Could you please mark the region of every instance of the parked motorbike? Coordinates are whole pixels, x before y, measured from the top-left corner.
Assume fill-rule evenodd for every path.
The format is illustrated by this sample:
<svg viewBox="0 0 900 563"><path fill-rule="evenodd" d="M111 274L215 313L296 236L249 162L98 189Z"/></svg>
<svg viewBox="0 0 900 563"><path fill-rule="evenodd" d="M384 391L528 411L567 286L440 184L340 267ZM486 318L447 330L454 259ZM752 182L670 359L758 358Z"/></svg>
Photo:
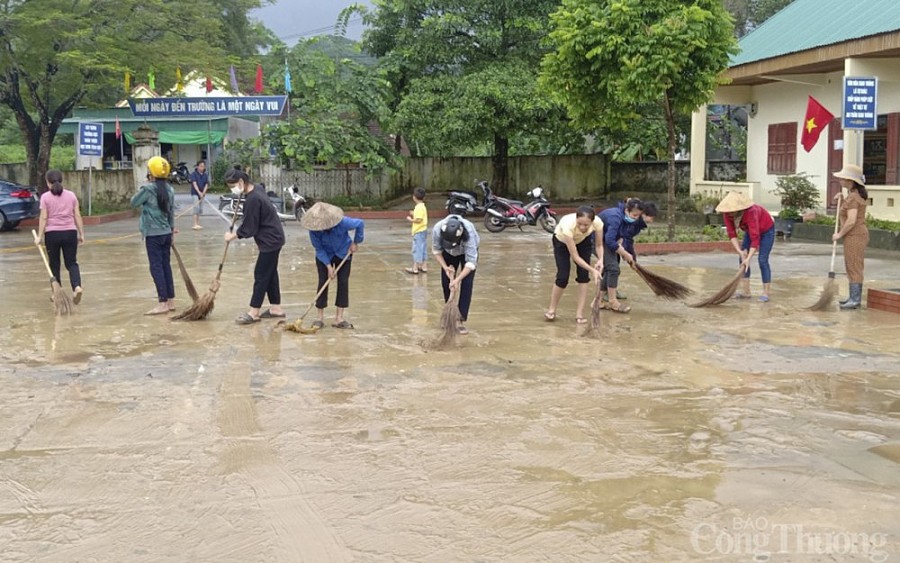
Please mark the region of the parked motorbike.
<svg viewBox="0 0 900 563"><path fill-rule="evenodd" d="M487 198L491 191L486 181L480 181L476 184L480 189L482 193L482 201L479 205L477 195L471 191L465 191L461 190L448 192L448 198L445 207L451 214L455 214L463 216L472 215L480 215L484 213L487 202Z"/></svg>
<svg viewBox="0 0 900 563"><path fill-rule="evenodd" d="M176 166L172 166L170 171L169 178L169 183L181 184L190 182L190 172L188 169L186 162L179 162Z"/></svg>
<svg viewBox="0 0 900 563"><path fill-rule="evenodd" d="M307 199L299 193L299 189L293 184L287 187L282 191L291 195L292 201L292 213L286 213L285 200L274 191L266 191L268 198L274 207L279 218L282 222L295 220L299 221L306 209L307 203ZM225 215L230 216L237 213L238 218L242 218L243 210L244 195L236 196L230 193L219 197L219 210ZM265 184L260 183L255 188L265 190Z"/></svg>
<svg viewBox="0 0 900 563"><path fill-rule="evenodd" d="M528 194L531 200L527 205L523 202L495 196L485 184L485 212L484 223L486 228L491 232L499 232L510 226L516 226L521 229L521 225L538 225L549 233L554 233L557 223L556 212L550 208L550 203L544 195L544 189L540 186L533 188Z"/></svg>

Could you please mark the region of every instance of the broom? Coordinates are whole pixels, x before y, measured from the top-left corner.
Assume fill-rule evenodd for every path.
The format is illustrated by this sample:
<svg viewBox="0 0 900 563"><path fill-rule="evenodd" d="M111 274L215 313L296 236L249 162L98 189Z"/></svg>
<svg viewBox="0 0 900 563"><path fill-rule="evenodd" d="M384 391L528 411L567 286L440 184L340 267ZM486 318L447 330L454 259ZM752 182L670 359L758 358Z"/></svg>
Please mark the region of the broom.
<svg viewBox="0 0 900 563"><path fill-rule="evenodd" d="M185 284L186 290L193 302L197 302L199 295L185 267L182 259L174 243L170 246L175 255L181 275Z"/></svg>
<svg viewBox="0 0 900 563"><path fill-rule="evenodd" d="M195 300L193 304L183 312L170 318L173 320L201 320L207 317L211 313L214 308L214 302L215 296L220 287L220 280L227 252L231 241L226 241L221 261L220 261L216 275L209 288L208 292L201 297ZM230 225L229 232L232 232L237 218L237 214L235 214Z"/></svg>
<svg viewBox="0 0 900 563"><path fill-rule="evenodd" d="M43 248L40 244L36 231L32 228L32 233L50 278L51 290L51 298L54 304L55 312L56 316L66 316L72 314L74 310L74 305L71 299L63 290L60 284L53 274L50 268L48 259Z"/></svg>
<svg viewBox="0 0 900 563"><path fill-rule="evenodd" d="M837 292L837 285L835 279L835 264L837 241L834 239L833 244L830 268L828 275L828 279L818 300L812 305L806 308L807 310L816 311L822 311L827 309L831 304ZM835 235L839 230L839 221L841 200L838 200L835 219Z"/></svg>
<svg viewBox="0 0 900 563"><path fill-rule="evenodd" d="M440 326L443 332L436 342L436 347L445 347L455 343L458 332L457 328L460 321L461 315L458 305L458 287L454 287L443 309L440 320Z"/></svg>
<svg viewBox="0 0 900 563"><path fill-rule="evenodd" d="M319 327L314 327L304 328L302 325L303 320L311 310L318 299L327 288L333 278L328 278L319 290L302 315L296 321L285 324L284 329L293 332L297 332L303 334L315 334L319 329ZM334 272L335 276L347 260L352 253L348 252L338 265Z"/></svg>
<svg viewBox="0 0 900 563"><path fill-rule="evenodd" d="M597 276L597 289L595 297L591 305L590 329L584 334L595 338L599 338L602 304L602 298L601 281L600 276Z"/></svg>
<svg viewBox="0 0 900 563"><path fill-rule="evenodd" d="M635 260L630 263L632 268L651 289L656 295L669 300L682 299L693 293L693 291L679 283L651 272L639 265Z"/></svg>
<svg viewBox="0 0 900 563"><path fill-rule="evenodd" d="M699 308L714 305L718 305L727 301L732 297L739 286L744 273L744 268L742 264L734 278L722 289L710 297L696 304L689 304L688 307Z"/></svg>

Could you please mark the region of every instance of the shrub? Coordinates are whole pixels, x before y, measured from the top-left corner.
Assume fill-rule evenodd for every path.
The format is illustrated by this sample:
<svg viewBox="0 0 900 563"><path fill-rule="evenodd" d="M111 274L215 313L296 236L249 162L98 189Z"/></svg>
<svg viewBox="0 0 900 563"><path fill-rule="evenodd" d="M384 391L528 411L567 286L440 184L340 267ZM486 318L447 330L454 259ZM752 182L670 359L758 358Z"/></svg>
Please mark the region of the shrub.
<svg viewBox="0 0 900 563"><path fill-rule="evenodd" d="M799 218L803 212L816 208L820 201L819 191L806 173L795 174L779 176L776 182L776 188L770 192L779 197L783 209L779 217L783 218ZM784 214L786 212L790 213L791 217Z"/></svg>

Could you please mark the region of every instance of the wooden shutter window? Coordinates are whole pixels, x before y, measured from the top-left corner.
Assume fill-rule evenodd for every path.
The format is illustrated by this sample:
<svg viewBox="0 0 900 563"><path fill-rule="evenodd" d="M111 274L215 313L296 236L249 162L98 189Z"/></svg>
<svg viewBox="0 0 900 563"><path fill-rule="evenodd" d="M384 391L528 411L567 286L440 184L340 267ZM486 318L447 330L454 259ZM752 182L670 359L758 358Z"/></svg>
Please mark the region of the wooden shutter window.
<svg viewBox="0 0 900 563"><path fill-rule="evenodd" d="M798 126L796 121L787 123L770 124L768 128L768 144L767 173L772 174L792 174L796 172L796 159L798 140Z"/></svg>

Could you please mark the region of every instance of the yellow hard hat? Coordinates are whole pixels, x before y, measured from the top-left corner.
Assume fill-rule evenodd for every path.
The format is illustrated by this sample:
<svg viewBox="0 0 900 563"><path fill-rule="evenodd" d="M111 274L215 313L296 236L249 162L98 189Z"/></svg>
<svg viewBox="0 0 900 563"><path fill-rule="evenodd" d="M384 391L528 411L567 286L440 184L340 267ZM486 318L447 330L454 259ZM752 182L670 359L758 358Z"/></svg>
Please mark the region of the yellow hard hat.
<svg viewBox="0 0 900 563"><path fill-rule="evenodd" d="M160 156L153 156L148 162L148 169L150 174L155 178L166 178L169 176L170 168L169 162L164 158Z"/></svg>

